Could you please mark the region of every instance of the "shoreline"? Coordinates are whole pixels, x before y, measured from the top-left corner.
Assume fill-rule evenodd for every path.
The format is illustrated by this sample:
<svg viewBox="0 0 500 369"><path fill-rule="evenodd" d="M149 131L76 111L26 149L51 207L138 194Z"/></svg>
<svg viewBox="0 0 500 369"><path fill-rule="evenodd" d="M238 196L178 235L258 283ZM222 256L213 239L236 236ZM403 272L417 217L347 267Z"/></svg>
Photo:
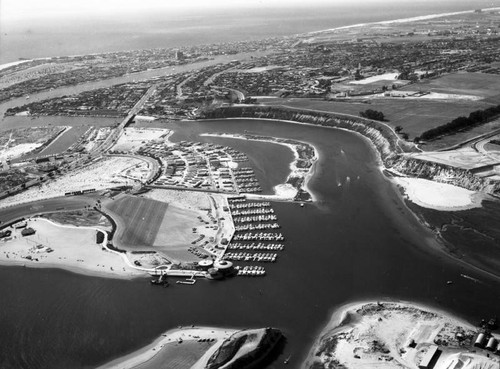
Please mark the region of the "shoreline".
<svg viewBox="0 0 500 369"><path fill-rule="evenodd" d="M215 343L206 352L199 361L213 353L223 342L226 338L239 331L235 329L228 329L208 327L201 326L201 327L192 326L190 327L180 327L168 330L149 344L124 356L111 361L103 365L98 366L97 369L131 369L146 363L162 352L161 351L169 348L164 347L169 344L181 344L184 340L215 339Z"/></svg>
<svg viewBox="0 0 500 369"><path fill-rule="evenodd" d="M464 260L453 254L447 246L448 242L438 233L431 228L428 223L409 207L405 200L405 196L401 192L400 188L394 179L382 173L388 169L383 162L381 154L375 145L370 139L359 132L340 127L321 126L316 124L293 121L289 120L265 118L241 117L235 118L222 118L200 119L199 122L208 121L237 120L254 120L275 121L302 125L306 125L312 127L321 127L331 129L337 129L354 134L366 142L371 147L382 178L390 184L403 205L413 217L415 221L419 223L429 234L436 246L431 248L439 254L447 257L454 262L480 274L489 279L500 280L500 276L476 264L472 261ZM260 199L257 194L251 199ZM486 196L483 194L479 193L478 196Z"/></svg>
<svg viewBox="0 0 500 369"><path fill-rule="evenodd" d="M360 330L358 338L369 340L371 337L368 332L370 328L366 322L362 322L364 315L348 318L351 315L360 315L356 312L363 308L376 306L379 313L375 315L378 317L378 321L382 323L382 315L385 321L390 320L385 313L394 310L398 310L410 313L414 315L418 312L425 315L430 314L434 315L431 320L444 322L472 331L479 329L471 323L447 311L428 305L420 303L398 300L389 300L385 299L381 301L371 300L353 301L334 307L328 320L316 337L306 357L302 362L303 368L311 368L313 363L319 360L322 345L326 339L334 339L333 351L327 354L328 358L333 357L335 352L339 350L339 342L348 341L351 337L348 336L347 332L356 329ZM356 345L361 345L361 342L356 341ZM408 335L411 336L414 332L410 331ZM363 336L363 329L367 331Z"/></svg>
<svg viewBox="0 0 500 369"><path fill-rule="evenodd" d="M394 172L391 167L386 166L382 158L382 154L374 143L370 138L359 132L341 127L326 126L309 123L280 119L265 118L243 117L237 117L235 118L222 118L200 119L199 121L229 120L252 120L275 121L305 125L313 127L321 127L333 129L337 129L355 134L365 140L374 151L376 155L376 160L382 173L385 169L391 173ZM471 203L469 204L457 206L452 204L445 206L441 206L438 204L434 204L427 202L417 202L410 198L408 199L418 205L440 211L456 211L482 207L482 200L487 197L487 193L472 191L476 193L471 195ZM401 183L397 181L396 177L383 176L398 188L403 187ZM419 179L416 177L411 177L403 174L397 173L397 177L413 180ZM465 191L467 189L451 184L447 184L449 185ZM436 181L428 180L438 186L443 183ZM314 170L317 159L312 166L311 171L314 175ZM318 149L311 144L309 144L314 147L315 153L319 153ZM308 188L306 182L305 189L312 195ZM255 196L266 196L264 195L252 195ZM317 201L315 197L313 201ZM405 187L405 194L407 191Z"/></svg>
<svg viewBox="0 0 500 369"><path fill-rule="evenodd" d="M427 20L444 17L458 15L473 13L476 10L472 9L472 10L461 11L455 12L437 13L419 16L404 18L400 18L391 20L361 23L321 30L309 32L304 34L297 34L296 36L304 35L307 36L313 36L320 35L324 33L355 28L368 26L379 25L384 25L402 23L406 23L418 21ZM487 8L481 9L484 11L495 11L500 10L500 7L493 7L491 8Z"/></svg>
<svg viewBox="0 0 500 369"><path fill-rule="evenodd" d="M147 272L131 266L130 262L125 261L126 256L109 249L105 245L107 241L107 233L95 227L65 225L57 223L47 219L38 217L27 218L28 227L33 227L37 232L31 236L22 236L19 230L13 228L11 240L3 239L0 242L1 249L0 260L0 266L12 266L32 268L61 269L72 273L96 277L130 280L148 276ZM103 244L97 244L93 236L94 232L100 232L104 234ZM42 236L38 233L41 229Z"/></svg>
<svg viewBox="0 0 500 369"><path fill-rule="evenodd" d="M292 152L294 156L294 160L289 164L290 173L287 177L285 182L277 185L273 187L274 195L246 194L250 198L266 200L285 201L293 201L299 192L301 190L309 194L313 203L317 201L316 195L312 192L308 186L309 181L313 176L315 172L315 166L320 158L318 149L312 144L308 142L301 141L290 139L284 139L276 137L244 134L210 133L204 133L199 136L212 137L217 137L237 139L250 141L265 142L282 145L288 147ZM300 159L298 148L299 144L306 145L313 149L314 156L306 158L311 161L311 165L308 169L307 173L303 173L302 169L297 167L297 164ZM296 187L287 182L293 178L304 179L300 186ZM297 142L296 143L286 142L285 140ZM296 190L293 194L292 188Z"/></svg>

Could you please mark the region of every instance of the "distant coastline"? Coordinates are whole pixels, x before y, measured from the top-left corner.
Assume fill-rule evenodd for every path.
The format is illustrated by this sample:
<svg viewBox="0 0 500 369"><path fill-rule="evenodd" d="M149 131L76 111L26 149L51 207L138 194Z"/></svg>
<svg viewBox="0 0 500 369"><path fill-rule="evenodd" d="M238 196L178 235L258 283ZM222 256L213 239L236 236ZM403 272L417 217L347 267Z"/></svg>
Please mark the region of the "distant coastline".
<svg viewBox="0 0 500 369"><path fill-rule="evenodd" d="M416 21L427 20L449 16L460 15L465 14L472 13L476 10L466 10L468 11L463 11L444 13L438 13L421 16L403 18L391 20L362 23L360 23L351 25L336 27L329 29L315 31L307 33L307 35L316 35L329 32L367 26L380 25L387 25L391 24L412 22ZM481 10L485 11L499 11L500 7L495 7L491 8L485 8Z"/></svg>

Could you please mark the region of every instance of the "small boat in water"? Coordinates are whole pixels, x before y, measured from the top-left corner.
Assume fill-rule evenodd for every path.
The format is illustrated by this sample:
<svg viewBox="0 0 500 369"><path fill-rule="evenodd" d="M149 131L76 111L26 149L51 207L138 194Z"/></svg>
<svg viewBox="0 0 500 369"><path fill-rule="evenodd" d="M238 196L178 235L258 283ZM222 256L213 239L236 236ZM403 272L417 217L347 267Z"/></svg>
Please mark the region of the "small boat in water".
<svg viewBox="0 0 500 369"><path fill-rule="evenodd" d="M284 360L284 364L288 364L291 358L291 355L290 355Z"/></svg>
<svg viewBox="0 0 500 369"><path fill-rule="evenodd" d="M153 285L161 285L164 287L168 287L169 285L169 284L167 280L167 276L166 274L162 274L159 278L154 278L150 280L150 283Z"/></svg>

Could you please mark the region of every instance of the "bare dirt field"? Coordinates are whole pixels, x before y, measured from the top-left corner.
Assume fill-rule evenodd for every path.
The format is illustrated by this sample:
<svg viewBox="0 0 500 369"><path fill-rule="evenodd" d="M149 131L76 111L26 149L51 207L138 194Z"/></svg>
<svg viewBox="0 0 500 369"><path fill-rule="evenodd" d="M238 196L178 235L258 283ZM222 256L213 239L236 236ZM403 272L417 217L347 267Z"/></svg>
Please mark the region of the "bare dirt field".
<svg viewBox="0 0 500 369"><path fill-rule="evenodd" d="M115 236L121 247L137 250L138 247L153 246L155 240L166 211L168 207L167 203L129 195L125 195L114 201L105 204L105 207L111 212L113 217L117 222L117 231Z"/></svg>
<svg viewBox="0 0 500 369"><path fill-rule="evenodd" d="M500 94L500 76L491 74L481 73L474 73L460 72L458 73L449 74L438 78L423 80L418 83L404 87L402 90L427 90L435 92L456 94L481 96L489 101L493 102L497 101Z"/></svg>

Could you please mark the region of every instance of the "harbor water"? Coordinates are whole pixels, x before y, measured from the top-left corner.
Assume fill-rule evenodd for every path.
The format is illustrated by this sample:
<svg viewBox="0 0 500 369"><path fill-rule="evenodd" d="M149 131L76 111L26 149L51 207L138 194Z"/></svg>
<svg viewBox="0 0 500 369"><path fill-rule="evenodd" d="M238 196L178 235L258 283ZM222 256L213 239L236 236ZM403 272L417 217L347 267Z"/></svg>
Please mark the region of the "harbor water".
<svg viewBox="0 0 500 369"><path fill-rule="evenodd" d="M90 368L131 352L151 342L166 330L182 325L199 325L244 328L273 326L283 330L288 340L281 355L269 368L299 368L309 349L336 306L355 300L382 300L399 299L431 305L448 311L474 323L481 318L499 315L500 297L495 293L500 283L445 255L432 235L405 206L398 192L380 171L375 153L364 139L349 132L282 122L251 120L225 120L220 121L166 123L164 127L176 129L173 140L207 141L228 145L248 154L256 171L267 179L266 192L285 178L292 156L289 148L271 143L260 143L258 153L253 148L254 142L197 136L207 132L249 133L307 141L316 147L320 155L309 187L319 200L317 204L272 203L286 240L277 262L266 265L266 276L262 278L235 278L224 281L200 281L192 286L173 284L167 289L151 287L146 279L126 281L81 276L58 270L0 267L0 368ZM291 355L290 362L285 366L282 361Z"/></svg>

